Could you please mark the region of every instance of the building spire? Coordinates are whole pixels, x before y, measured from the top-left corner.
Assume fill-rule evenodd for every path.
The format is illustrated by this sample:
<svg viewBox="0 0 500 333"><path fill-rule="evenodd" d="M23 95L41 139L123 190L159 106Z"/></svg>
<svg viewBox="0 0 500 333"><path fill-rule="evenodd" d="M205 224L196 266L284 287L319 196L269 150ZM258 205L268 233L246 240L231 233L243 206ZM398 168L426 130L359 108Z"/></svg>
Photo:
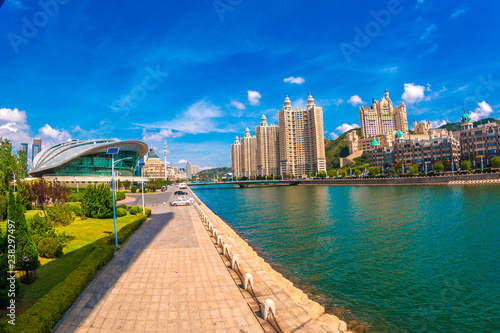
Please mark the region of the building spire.
<svg viewBox="0 0 500 333"><path fill-rule="evenodd" d="M284 102L285 107L286 106L291 106L291 102L287 94Z"/></svg>
<svg viewBox="0 0 500 333"><path fill-rule="evenodd" d="M307 101L307 104L310 105L314 104L314 100L311 93L309 93Z"/></svg>

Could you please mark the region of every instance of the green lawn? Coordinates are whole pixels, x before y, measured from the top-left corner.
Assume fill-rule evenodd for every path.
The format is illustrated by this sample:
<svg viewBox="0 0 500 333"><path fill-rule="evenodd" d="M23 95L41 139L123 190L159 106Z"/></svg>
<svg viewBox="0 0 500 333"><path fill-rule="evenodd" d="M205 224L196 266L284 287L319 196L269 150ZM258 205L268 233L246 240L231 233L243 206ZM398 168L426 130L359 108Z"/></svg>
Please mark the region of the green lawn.
<svg viewBox="0 0 500 333"><path fill-rule="evenodd" d="M37 271L38 278L33 284L29 285L20 284L20 289L17 294L16 311L18 316L25 311L57 284L65 279L78 265L81 261L93 251L93 243L97 240L112 234L114 230L113 223L113 219L89 219L83 220L78 216L69 226L55 228L59 232L65 231L67 235L73 235L76 237L66 245L63 250L63 257L56 259L48 259L40 258L41 266ZM117 218L117 229L119 230L133 219L133 215L127 214L126 216ZM33 216L38 211L27 211L25 215L27 218ZM3 232L5 231L6 221L0 224ZM7 312L1 308L0 314L3 315Z"/></svg>

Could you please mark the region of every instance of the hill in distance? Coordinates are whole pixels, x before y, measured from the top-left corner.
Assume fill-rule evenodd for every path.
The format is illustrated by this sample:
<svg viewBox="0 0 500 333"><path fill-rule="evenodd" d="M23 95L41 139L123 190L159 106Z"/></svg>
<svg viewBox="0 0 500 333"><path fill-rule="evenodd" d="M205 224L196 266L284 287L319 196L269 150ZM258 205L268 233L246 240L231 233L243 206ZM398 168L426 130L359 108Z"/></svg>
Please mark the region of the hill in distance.
<svg viewBox="0 0 500 333"><path fill-rule="evenodd" d="M339 168L340 164L340 158L348 157L349 153L349 147L347 139L347 136L350 132L355 131L357 132L358 136L361 136L361 128L356 128L348 131L344 133L336 139L333 140L325 139L325 152L326 158L327 170Z"/></svg>
<svg viewBox="0 0 500 333"><path fill-rule="evenodd" d="M220 168L215 168L211 169L203 170L196 174L193 178L199 177L200 180L205 180L217 178L218 174L219 178L224 177L227 173L231 173L231 168L227 167L222 167Z"/></svg>
<svg viewBox="0 0 500 333"><path fill-rule="evenodd" d="M457 122L453 123L448 123L438 128L441 129L447 129L448 131L452 131L457 132L461 130L461 122ZM487 118L474 122L473 123L474 127L481 124L487 123L488 121L492 123L496 123L500 124L500 120L498 120L494 118Z"/></svg>

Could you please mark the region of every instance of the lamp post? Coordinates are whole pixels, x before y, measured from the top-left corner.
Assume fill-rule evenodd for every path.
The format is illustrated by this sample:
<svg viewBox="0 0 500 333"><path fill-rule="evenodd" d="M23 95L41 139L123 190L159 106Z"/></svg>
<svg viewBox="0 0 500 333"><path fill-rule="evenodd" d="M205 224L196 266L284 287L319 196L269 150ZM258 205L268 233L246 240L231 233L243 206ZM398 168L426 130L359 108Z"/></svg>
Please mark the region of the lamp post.
<svg viewBox="0 0 500 333"><path fill-rule="evenodd" d="M141 189L142 196L143 214L144 215L145 215L145 211L144 196L144 189L143 172L143 168L145 164L144 162L140 162L139 165L141 168L141 185L142 191Z"/></svg>
<svg viewBox="0 0 500 333"><path fill-rule="evenodd" d="M113 211L114 228L115 240L115 248L118 249L117 231L116 222L116 206L115 201L114 182L114 168L115 164L116 164L123 160L131 159L131 157L127 157L119 160L115 162L114 159L114 155L119 153L119 148L118 147L114 148L108 148L106 153L112 155L112 191Z"/></svg>

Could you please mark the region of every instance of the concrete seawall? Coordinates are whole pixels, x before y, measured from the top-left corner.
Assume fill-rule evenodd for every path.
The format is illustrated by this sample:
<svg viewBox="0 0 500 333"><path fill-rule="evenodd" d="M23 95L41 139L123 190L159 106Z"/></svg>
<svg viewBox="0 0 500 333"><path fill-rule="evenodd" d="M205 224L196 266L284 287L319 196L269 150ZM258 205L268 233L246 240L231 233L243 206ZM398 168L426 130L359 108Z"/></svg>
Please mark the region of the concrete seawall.
<svg viewBox="0 0 500 333"><path fill-rule="evenodd" d="M349 333L346 323L335 316L325 313L325 309L321 305L314 301L310 300L306 293L292 285L294 284L276 271L262 258L228 225L199 199L194 192L190 191L201 209L210 220L213 226L224 239L224 243L229 244L232 253L237 254L243 265L255 278L256 292L263 297L273 299L276 304L277 317L281 318L281 320L286 332L316 332Z"/></svg>
<svg viewBox="0 0 500 333"><path fill-rule="evenodd" d="M500 184L500 173L486 173L484 174L458 175L432 176L426 177L413 177L375 178L342 179L325 179L305 180L300 183L300 185L317 185L340 186L416 186L439 185L468 185L491 184Z"/></svg>

